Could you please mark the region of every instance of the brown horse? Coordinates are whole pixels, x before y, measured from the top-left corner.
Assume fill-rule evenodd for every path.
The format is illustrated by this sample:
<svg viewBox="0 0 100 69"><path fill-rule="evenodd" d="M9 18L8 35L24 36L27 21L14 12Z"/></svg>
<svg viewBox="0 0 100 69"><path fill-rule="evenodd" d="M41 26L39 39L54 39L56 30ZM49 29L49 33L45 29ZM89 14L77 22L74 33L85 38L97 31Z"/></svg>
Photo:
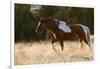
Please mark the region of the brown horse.
<svg viewBox="0 0 100 69"><path fill-rule="evenodd" d="M90 32L87 26L86 26L79 24L69 25L69 26L71 30L71 32L67 32L67 33L62 30L58 28L59 20L52 19L48 18L44 18L40 19L40 20L37 27L36 32L41 32L45 30L50 31L53 35L52 43L53 46L53 43L57 42L58 41L59 41L61 46L62 52L64 47L63 42L65 40L73 39L77 38L75 39L80 39L81 44L82 42L81 47L83 47L83 45L82 41L84 41L88 46L91 50L92 52L92 49L90 43ZM53 47L54 51L55 50L54 45Z"/></svg>

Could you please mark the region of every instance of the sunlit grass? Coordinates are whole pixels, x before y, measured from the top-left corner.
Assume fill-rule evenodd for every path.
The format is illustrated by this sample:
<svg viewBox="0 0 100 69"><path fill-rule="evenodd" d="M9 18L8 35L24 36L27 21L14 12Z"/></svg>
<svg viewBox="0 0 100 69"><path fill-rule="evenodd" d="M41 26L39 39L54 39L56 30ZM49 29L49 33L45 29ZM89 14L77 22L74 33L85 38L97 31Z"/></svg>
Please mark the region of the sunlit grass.
<svg viewBox="0 0 100 69"><path fill-rule="evenodd" d="M93 51L92 53L86 44L84 44L84 46L82 50L79 42L72 42L70 41L64 42L64 51L61 51L61 50L60 46L58 42L54 44L55 48L57 51L55 51L52 49L52 45L50 41L41 41L39 42L33 42L29 43L31 42L27 43L21 42L15 43L15 64L17 65L32 64L41 64L56 63L62 63L71 62L86 61L92 61L93 59Z"/></svg>

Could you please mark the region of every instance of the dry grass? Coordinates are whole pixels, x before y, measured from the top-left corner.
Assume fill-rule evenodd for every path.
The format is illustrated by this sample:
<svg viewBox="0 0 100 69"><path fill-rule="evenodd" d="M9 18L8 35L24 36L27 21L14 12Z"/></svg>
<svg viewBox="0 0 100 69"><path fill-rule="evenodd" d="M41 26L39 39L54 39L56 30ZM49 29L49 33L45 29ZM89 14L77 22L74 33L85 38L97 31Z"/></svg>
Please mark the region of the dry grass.
<svg viewBox="0 0 100 69"><path fill-rule="evenodd" d="M15 65L19 65L30 64L40 64L55 63L62 63L71 62L86 61L92 61L93 59L93 52L91 52L87 45L84 46L82 50L80 47L80 44L77 42L64 42L64 51L61 51L61 49L59 43L55 43L54 45L57 51L54 51L52 48L52 44L48 41L42 41L40 42L33 42L32 44L30 43L22 43L24 42L15 43Z"/></svg>

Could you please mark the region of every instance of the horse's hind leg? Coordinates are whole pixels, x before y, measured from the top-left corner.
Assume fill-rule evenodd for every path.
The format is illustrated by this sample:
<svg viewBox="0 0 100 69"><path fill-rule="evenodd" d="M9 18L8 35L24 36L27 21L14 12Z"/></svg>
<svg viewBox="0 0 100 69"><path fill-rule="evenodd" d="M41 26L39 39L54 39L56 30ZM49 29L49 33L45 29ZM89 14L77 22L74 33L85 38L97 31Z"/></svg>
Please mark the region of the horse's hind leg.
<svg viewBox="0 0 100 69"><path fill-rule="evenodd" d="M87 29L88 33L87 31L87 36L88 46L92 52L91 41L90 36L90 32L88 28Z"/></svg>
<svg viewBox="0 0 100 69"><path fill-rule="evenodd" d="M83 41L87 44L91 51L92 51L92 49L90 44L87 40Z"/></svg>
<svg viewBox="0 0 100 69"><path fill-rule="evenodd" d="M91 45L90 42L90 32L88 28L89 27L84 26L84 30L86 31L82 31L85 33L81 33L80 38L81 36L81 40L82 40L87 44L91 51L92 51Z"/></svg>
<svg viewBox="0 0 100 69"><path fill-rule="evenodd" d="M86 40L87 40L87 44L91 51L92 51L91 43L90 34L90 29L89 31L88 27L86 27L87 31ZM86 41L85 40L85 42L86 42Z"/></svg>
<svg viewBox="0 0 100 69"><path fill-rule="evenodd" d="M82 49L83 47L83 40L85 42L91 51L92 51L92 50L89 37L86 35L83 36L85 37L80 39L81 47Z"/></svg>
<svg viewBox="0 0 100 69"><path fill-rule="evenodd" d="M83 40L87 45L92 52L92 50L90 42L90 36L86 36Z"/></svg>

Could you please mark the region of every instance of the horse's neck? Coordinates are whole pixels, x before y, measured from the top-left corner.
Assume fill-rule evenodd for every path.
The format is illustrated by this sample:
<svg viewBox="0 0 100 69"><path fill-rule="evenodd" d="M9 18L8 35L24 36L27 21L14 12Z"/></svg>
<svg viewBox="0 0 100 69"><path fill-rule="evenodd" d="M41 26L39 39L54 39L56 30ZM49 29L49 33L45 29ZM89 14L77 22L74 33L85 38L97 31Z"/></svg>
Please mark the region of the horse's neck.
<svg viewBox="0 0 100 69"><path fill-rule="evenodd" d="M57 24L54 23L53 25L48 25L46 28L47 30L53 33L56 33L58 30Z"/></svg>
<svg viewBox="0 0 100 69"><path fill-rule="evenodd" d="M62 30L59 30L59 26L60 24L64 24L66 27L66 23L64 21L54 20L52 21L50 21L50 22L46 24L46 29L51 32L53 33L57 33L58 32Z"/></svg>

